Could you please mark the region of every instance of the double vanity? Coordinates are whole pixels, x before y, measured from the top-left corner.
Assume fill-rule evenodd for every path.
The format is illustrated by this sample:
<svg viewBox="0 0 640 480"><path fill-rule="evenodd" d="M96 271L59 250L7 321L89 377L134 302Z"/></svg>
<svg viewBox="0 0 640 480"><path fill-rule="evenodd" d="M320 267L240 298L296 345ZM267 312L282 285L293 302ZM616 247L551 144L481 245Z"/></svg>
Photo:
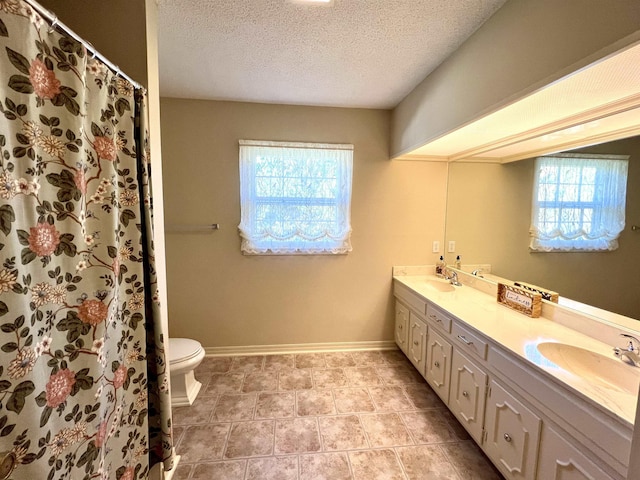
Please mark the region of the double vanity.
<svg viewBox="0 0 640 480"><path fill-rule="evenodd" d="M534 480L567 479L575 480L626 479L640 382L640 368L631 366L614 356L613 347L629 344L620 334L640 336L634 327L634 321L623 316L598 317L586 307L580 311L544 302L540 318L531 318L496 302L497 283L458 270L457 277L463 285L457 286L435 276L433 267L394 267L395 323L395 342L506 478Z"/></svg>

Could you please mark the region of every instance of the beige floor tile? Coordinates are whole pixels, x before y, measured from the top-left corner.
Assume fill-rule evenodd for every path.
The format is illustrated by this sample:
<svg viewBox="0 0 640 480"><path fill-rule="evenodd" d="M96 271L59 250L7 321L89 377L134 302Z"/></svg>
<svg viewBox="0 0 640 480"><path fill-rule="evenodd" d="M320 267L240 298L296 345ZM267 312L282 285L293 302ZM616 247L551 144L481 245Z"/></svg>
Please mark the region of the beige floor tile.
<svg viewBox="0 0 640 480"><path fill-rule="evenodd" d="M332 415L336 413L332 390L304 390L296 392L296 414L299 416L307 416Z"/></svg>
<svg viewBox="0 0 640 480"><path fill-rule="evenodd" d="M182 426L176 426L174 421L173 427L172 425L173 435L173 444L176 445L178 444L186 427Z"/></svg>
<svg viewBox="0 0 640 480"><path fill-rule="evenodd" d="M205 394L220 394L232 392L240 392L244 378L244 373L240 372L234 372L236 373L216 374L212 374L208 383L204 391Z"/></svg>
<svg viewBox="0 0 640 480"><path fill-rule="evenodd" d="M443 402L428 384L424 383L425 384L411 384L403 386L406 395L417 409L440 408L444 408L445 406Z"/></svg>
<svg viewBox="0 0 640 480"><path fill-rule="evenodd" d="M384 413L380 414L364 414L360 415L360 419L369 441L371 447L387 447L409 445L414 445L412 438L398 414L394 413Z"/></svg>
<svg viewBox="0 0 640 480"><path fill-rule="evenodd" d="M342 367L351 367L357 365L351 353L347 352L331 352L324 354L325 360L327 367L331 368Z"/></svg>
<svg viewBox="0 0 640 480"><path fill-rule="evenodd" d="M182 457L181 461L185 463L191 463L216 460L222 458L224 448L230 428L230 424L223 424L214 423L212 424L191 426L185 429L181 440L175 449Z"/></svg>
<svg viewBox="0 0 640 480"><path fill-rule="evenodd" d="M381 352L375 351L362 351L360 352L352 352L352 356L357 366L367 366L385 363L384 358Z"/></svg>
<svg viewBox="0 0 640 480"><path fill-rule="evenodd" d="M366 366L368 367L346 368L343 369L348 382L350 386L374 386L383 385L384 382L378 374L376 368L372 366Z"/></svg>
<svg viewBox="0 0 640 480"><path fill-rule="evenodd" d="M295 364L294 359L295 359L294 355L269 355L265 357L264 370L267 371L280 370L294 368Z"/></svg>
<svg viewBox="0 0 640 480"><path fill-rule="evenodd" d="M263 370L263 365L265 357L259 355L257 356L253 356L233 357L232 363L229 371L241 371L247 373Z"/></svg>
<svg viewBox="0 0 640 480"><path fill-rule="evenodd" d="M394 350L385 350L380 352L385 362L389 364L402 364L407 366L411 365L408 359L401 350L396 349Z"/></svg>
<svg viewBox="0 0 640 480"><path fill-rule="evenodd" d="M224 455L224 458L232 458L258 456L273 455L274 431L274 420L261 420L259 421L239 422L232 425Z"/></svg>
<svg viewBox="0 0 640 480"><path fill-rule="evenodd" d="M275 456L263 458L254 458L248 460L246 480L298 480L298 458L295 454L290 456Z"/></svg>
<svg viewBox="0 0 640 480"><path fill-rule="evenodd" d="M317 420L314 418L297 418L293 419L286 419L276 420L275 445L275 454L281 454L304 453L316 452L320 450L320 443Z"/></svg>
<svg viewBox="0 0 640 480"><path fill-rule="evenodd" d="M295 398L294 392L282 392L278 393L272 392L263 392L258 393L256 406L255 419L281 418L294 416Z"/></svg>
<svg viewBox="0 0 640 480"><path fill-rule="evenodd" d="M255 372L246 374L243 385L242 391L246 393L262 391L276 391L278 382L277 372L270 371L272 372Z"/></svg>
<svg viewBox="0 0 640 480"><path fill-rule="evenodd" d="M338 413L375 412L375 406L366 388L345 388L343 389L334 389L334 395L336 406Z"/></svg>
<svg viewBox="0 0 640 480"><path fill-rule="evenodd" d="M357 415L342 415L338 416L332 416L320 417L318 420L320 427L323 445L323 450L343 450L368 448L368 444L360 421Z"/></svg>
<svg viewBox="0 0 640 480"><path fill-rule="evenodd" d="M225 373L229 371L232 361L232 357L208 357L206 356L203 360L201 364L196 368L196 372L211 373Z"/></svg>
<svg viewBox="0 0 640 480"><path fill-rule="evenodd" d="M410 480L460 480L453 466L441 449L439 445L418 445L420 446L398 447L396 451L404 467L406 473ZM461 477L466 479L469 477Z"/></svg>
<svg viewBox="0 0 640 480"><path fill-rule="evenodd" d="M324 453L300 455L299 459L300 465L300 480L352 480L347 454L343 452L338 453Z"/></svg>
<svg viewBox="0 0 640 480"><path fill-rule="evenodd" d="M393 450L389 449L380 450L352 451L348 453L350 460L355 480L405 480L405 476Z"/></svg>
<svg viewBox="0 0 640 480"><path fill-rule="evenodd" d="M210 480L214 479L235 480L243 480L244 478L246 467L246 460L234 460L230 461L224 461L212 463L204 463L196 465L193 473L192 480Z"/></svg>
<svg viewBox="0 0 640 480"><path fill-rule="evenodd" d="M326 363L324 359L324 355L321 353L313 353L309 354L295 354L295 368L326 368Z"/></svg>
<svg viewBox="0 0 640 480"><path fill-rule="evenodd" d="M340 368L333 368L329 369L312 369L312 375L315 388L323 389L328 388L344 387L348 385L347 377L345 376L344 371Z"/></svg>
<svg viewBox="0 0 640 480"><path fill-rule="evenodd" d="M378 411L404 411L415 410L413 405L406 396L401 386L387 386L385 387L369 387L368 390Z"/></svg>
<svg viewBox="0 0 640 480"><path fill-rule="evenodd" d="M449 444L446 444L441 446L449 460L452 462L460 477L466 480L503 480L503 476L496 469L473 441L466 441Z"/></svg>
<svg viewBox="0 0 640 480"><path fill-rule="evenodd" d="M417 444L428 444L460 441L450 427L446 417L446 410L432 409L423 411L411 412L401 412L400 415L413 437Z"/></svg>
<svg viewBox="0 0 640 480"><path fill-rule="evenodd" d="M293 369L289 370L283 370L279 372L279 383L278 388L285 391L309 389L313 388L313 384L310 369Z"/></svg>
<svg viewBox="0 0 640 480"><path fill-rule="evenodd" d="M192 406L176 407L172 409L172 420L174 425L184 425L208 423L217 402L218 396L203 396L197 398Z"/></svg>
<svg viewBox="0 0 640 480"><path fill-rule="evenodd" d="M230 421L249 420L253 418L257 395L255 394L229 394L221 395L213 412L212 421Z"/></svg>
<svg viewBox="0 0 640 480"><path fill-rule="evenodd" d="M181 464L177 468L175 472L173 473L172 480L189 480L190 476L193 465L191 464Z"/></svg>
<svg viewBox="0 0 640 480"><path fill-rule="evenodd" d="M412 366L396 365L388 365L390 366L376 367L379 375L382 377L386 385L396 385L422 383L426 383L423 377Z"/></svg>

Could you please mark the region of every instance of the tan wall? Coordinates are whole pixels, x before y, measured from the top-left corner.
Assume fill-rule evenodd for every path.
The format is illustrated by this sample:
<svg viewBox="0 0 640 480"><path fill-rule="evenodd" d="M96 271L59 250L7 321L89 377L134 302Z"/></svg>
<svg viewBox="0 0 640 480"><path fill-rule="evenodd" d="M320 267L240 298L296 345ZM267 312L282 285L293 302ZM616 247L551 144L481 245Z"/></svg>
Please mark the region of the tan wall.
<svg viewBox="0 0 640 480"><path fill-rule="evenodd" d="M143 85L147 85L147 52L146 27L147 17L145 12L146 6L146 0L39 0L40 4L57 15L60 20L79 35L92 43L97 50L132 78Z"/></svg>
<svg viewBox="0 0 640 480"><path fill-rule="evenodd" d="M161 103L163 138L165 204L167 229L176 224L198 225L220 222L221 230L207 234L167 234L170 323L170 335L196 338L207 347L373 341L393 339L393 307L391 287L391 267L395 264L421 264L435 261L429 247L432 241L443 238L447 166L443 164L408 162L389 162L388 155L389 111L290 106L162 98ZM240 218L238 156L238 139L351 143L355 145L352 201L353 253L343 256L242 256L237 228Z"/></svg>
<svg viewBox="0 0 640 480"><path fill-rule="evenodd" d="M409 94L393 111L391 142L391 158L407 153L433 139L556 80L620 48L640 39L639 23L640 3L636 0L510 0L455 52Z"/></svg>
<svg viewBox="0 0 640 480"><path fill-rule="evenodd" d="M532 253L528 250L534 164L534 159L529 159L504 165L488 164L454 163L450 167L446 231L447 239L456 240L457 250L462 255L463 263L491 263L495 274L515 280L521 280L544 286L558 292L563 296L634 318L640 319L640 299L637 288L640 283L640 232L631 231L631 225L640 225L640 136L579 150L583 152L630 155L627 192L626 227L619 239L619 249L610 252L570 253Z"/></svg>

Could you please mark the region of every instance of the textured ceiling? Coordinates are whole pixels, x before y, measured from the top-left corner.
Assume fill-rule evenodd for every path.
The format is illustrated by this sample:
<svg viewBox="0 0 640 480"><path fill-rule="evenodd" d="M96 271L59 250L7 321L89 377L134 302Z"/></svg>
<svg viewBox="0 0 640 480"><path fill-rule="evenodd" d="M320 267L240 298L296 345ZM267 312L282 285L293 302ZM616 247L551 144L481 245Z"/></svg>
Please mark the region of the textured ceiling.
<svg viewBox="0 0 640 480"><path fill-rule="evenodd" d="M414 87L454 51L507 0L336 0L330 5L304 5L287 0L159 0L159 50L161 95L170 97L310 105L377 108L391 108L398 104Z"/></svg>

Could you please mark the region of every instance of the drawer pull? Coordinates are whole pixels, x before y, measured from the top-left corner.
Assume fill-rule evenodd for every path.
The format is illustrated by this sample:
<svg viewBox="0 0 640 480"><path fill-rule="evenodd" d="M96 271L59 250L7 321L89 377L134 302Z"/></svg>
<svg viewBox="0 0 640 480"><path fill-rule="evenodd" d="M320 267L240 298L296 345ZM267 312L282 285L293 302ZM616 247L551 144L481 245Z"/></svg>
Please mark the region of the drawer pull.
<svg viewBox="0 0 640 480"><path fill-rule="evenodd" d="M434 314L430 314L428 315L429 317L430 318L434 320L437 320L437 316Z"/></svg>
<svg viewBox="0 0 640 480"><path fill-rule="evenodd" d="M468 391L463 391L462 393L463 397L468 398L469 396L469 395Z"/></svg>
<svg viewBox="0 0 640 480"><path fill-rule="evenodd" d="M511 436L507 433L505 433L504 436L505 441L510 443L512 440Z"/></svg>
<svg viewBox="0 0 640 480"><path fill-rule="evenodd" d="M435 361L434 364L435 367L438 368L440 367L440 365L439 361Z"/></svg>
<svg viewBox="0 0 640 480"><path fill-rule="evenodd" d="M473 341L471 341L467 340L465 336L461 335L457 335L457 338L465 344L468 345L472 345L473 343Z"/></svg>

